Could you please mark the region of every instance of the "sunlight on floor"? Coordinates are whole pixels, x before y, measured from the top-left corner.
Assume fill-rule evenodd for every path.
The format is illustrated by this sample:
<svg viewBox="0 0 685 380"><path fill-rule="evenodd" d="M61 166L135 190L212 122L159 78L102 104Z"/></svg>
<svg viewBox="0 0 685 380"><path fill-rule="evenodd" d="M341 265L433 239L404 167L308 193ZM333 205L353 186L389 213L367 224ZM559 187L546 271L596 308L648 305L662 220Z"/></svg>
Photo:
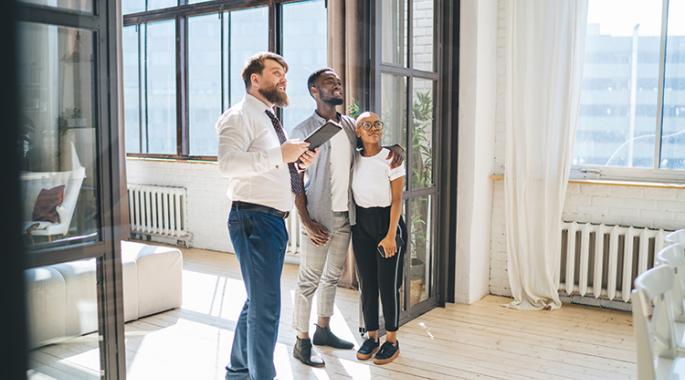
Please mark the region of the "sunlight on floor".
<svg viewBox="0 0 685 380"><path fill-rule="evenodd" d="M356 360L355 350L337 350L326 347L318 347L326 362L326 368L312 368L303 365L291 356L296 333L292 327L293 304L298 268L288 264L284 267L281 320L274 361L279 380L393 379L469 379L473 378L526 380L573 379L621 380L633 378L635 373L631 318L629 314L568 305L555 313L521 313L499 307L506 299L490 296L472 305L449 305L432 311L403 326L399 334L403 353L394 363L382 366ZM192 249L184 251L183 304L181 308L146 317L126 324L125 341L126 347L127 379L138 380L161 379L224 379L236 322L246 296L235 256ZM98 335L90 334L65 343L45 346L32 352L32 369L29 379L99 379ZM331 328L341 338L360 344L358 292L347 289L338 289ZM315 296L312 309L310 333L317 316L317 300Z"/></svg>

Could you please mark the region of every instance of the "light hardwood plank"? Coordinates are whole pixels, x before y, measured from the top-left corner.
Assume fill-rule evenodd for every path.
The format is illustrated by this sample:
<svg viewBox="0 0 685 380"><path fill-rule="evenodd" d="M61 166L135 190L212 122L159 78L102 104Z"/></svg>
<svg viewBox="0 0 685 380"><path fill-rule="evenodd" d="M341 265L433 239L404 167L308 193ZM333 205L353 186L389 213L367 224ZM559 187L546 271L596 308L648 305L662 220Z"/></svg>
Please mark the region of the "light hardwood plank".
<svg viewBox="0 0 685 380"><path fill-rule="evenodd" d="M472 305L450 305L435 309L402 326L398 335L401 345L401 356L394 362L384 367L356 360L354 350L334 350L326 347L319 349L328 365L320 370L304 366L291 356L295 333L291 326L293 307L292 299L297 281L297 266L285 264L282 280L282 308L275 362L280 379L538 379L636 379L634 339L631 314L575 305L564 305L560 310L535 312L511 310L502 306L512 300L503 297L489 296ZM245 297L238 264L234 255L197 249L184 249L183 307L147 317L125 325L128 379L172 378L223 379L237 317ZM63 376L91 378L99 370L96 340L93 334L41 348L32 353L33 379L59 378ZM359 344L363 341L358 333L358 291L349 289L338 289L332 326L336 333Z"/></svg>

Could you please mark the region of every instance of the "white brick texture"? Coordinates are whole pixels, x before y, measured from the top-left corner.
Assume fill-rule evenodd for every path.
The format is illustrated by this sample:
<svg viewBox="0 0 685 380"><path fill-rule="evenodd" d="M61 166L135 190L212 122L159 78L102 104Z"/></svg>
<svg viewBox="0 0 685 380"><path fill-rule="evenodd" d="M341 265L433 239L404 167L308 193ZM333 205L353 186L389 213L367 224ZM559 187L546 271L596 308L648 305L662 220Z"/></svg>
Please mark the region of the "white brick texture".
<svg viewBox="0 0 685 380"><path fill-rule="evenodd" d="M229 205L229 201L226 195L227 179L220 177L217 165L213 163L188 163L180 162L128 159L127 164L127 183L186 187L188 194L188 224L193 237L191 243L193 247L230 252L234 251L229 241L226 222Z"/></svg>

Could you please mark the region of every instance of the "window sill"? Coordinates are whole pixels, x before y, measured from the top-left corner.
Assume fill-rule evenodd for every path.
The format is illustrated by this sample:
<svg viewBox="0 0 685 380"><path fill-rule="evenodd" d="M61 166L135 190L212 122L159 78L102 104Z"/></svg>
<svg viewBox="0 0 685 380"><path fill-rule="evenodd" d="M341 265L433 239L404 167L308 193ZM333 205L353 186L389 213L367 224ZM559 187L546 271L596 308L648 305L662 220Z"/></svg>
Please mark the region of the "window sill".
<svg viewBox="0 0 685 380"><path fill-rule="evenodd" d="M667 189L685 190L685 184L665 182L654 182L622 180L598 179L571 178L568 182L572 184L593 185L609 186L630 187L658 188ZM494 174L490 176L491 180L496 182L504 180L504 175L500 174Z"/></svg>
<svg viewBox="0 0 685 380"><path fill-rule="evenodd" d="M126 159L128 161L139 161L154 162L175 163L198 164L211 164L216 165L217 163L216 159L213 160L209 159L191 159L193 158L187 159L172 158L152 157L143 157L127 156Z"/></svg>

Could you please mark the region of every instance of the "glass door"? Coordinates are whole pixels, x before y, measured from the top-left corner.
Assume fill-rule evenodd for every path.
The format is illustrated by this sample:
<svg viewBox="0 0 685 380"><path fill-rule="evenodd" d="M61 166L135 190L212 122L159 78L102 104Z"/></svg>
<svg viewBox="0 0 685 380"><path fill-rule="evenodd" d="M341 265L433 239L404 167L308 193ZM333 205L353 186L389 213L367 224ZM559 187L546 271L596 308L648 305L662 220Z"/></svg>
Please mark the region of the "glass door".
<svg viewBox="0 0 685 380"><path fill-rule="evenodd" d="M408 254L405 259L405 271L404 284L401 290L402 302L402 321L407 321L439 304L436 242L439 241L436 213L439 208L439 182L435 175L438 171L440 149L438 124L439 88L436 42L438 29L436 21L436 2L432 0L389 0L375 3L372 15L373 21L371 55L374 66L371 76L372 88L376 90L371 99L371 108L380 112L381 117L387 126L384 141L385 146L398 143L406 148L406 160L407 170L404 215L408 230Z"/></svg>
<svg viewBox="0 0 685 380"><path fill-rule="evenodd" d="M18 29L18 74L20 138L17 144L21 167L22 220L21 231L28 258L24 274L27 315L29 359L27 377L36 379L125 378L123 364L121 284L116 282L121 270L117 230L120 221L114 205L118 202L116 96L116 56L110 48L114 41L115 1L46 1L33 0L20 3Z"/></svg>

